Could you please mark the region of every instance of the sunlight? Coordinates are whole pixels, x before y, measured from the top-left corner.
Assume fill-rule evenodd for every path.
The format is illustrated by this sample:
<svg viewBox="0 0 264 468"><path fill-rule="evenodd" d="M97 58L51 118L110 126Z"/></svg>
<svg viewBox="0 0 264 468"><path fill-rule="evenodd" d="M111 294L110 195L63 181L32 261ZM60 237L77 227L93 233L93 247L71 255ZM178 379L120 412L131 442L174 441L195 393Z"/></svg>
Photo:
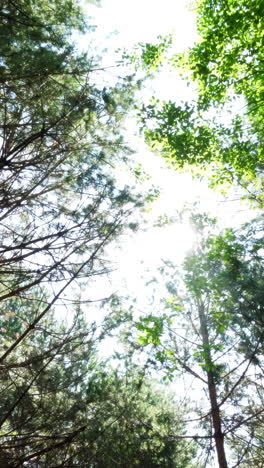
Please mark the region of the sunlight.
<svg viewBox="0 0 264 468"><path fill-rule="evenodd" d="M137 42L154 40L158 35L167 34L174 31L177 51L181 51L192 45L196 36L195 16L190 7L190 3L185 0L164 0L162 3L151 0L135 0L132 2L125 2L122 0L105 0L102 4L102 8L95 7L90 4L86 6L88 15L96 18L96 22L99 26L97 30L97 34L102 40L105 35L116 31L116 42L118 49L123 40L126 48ZM188 29L188 35L185 33Z"/></svg>

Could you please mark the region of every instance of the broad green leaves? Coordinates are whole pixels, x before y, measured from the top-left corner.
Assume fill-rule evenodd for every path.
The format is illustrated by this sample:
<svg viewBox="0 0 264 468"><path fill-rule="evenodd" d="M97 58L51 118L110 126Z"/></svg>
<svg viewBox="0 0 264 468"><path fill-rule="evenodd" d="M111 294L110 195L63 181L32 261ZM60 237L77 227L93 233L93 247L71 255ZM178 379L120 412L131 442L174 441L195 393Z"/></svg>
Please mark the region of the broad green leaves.
<svg viewBox="0 0 264 468"><path fill-rule="evenodd" d="M161 102L156 98L142 109L141 120L146 140L150 147L158 151L176 169L188 169L197 176L207 177L212 187L226 188L231 185L242 187L246 198L259 207L263 207L263 163L264 159L263 148L263 91L264 87L263 74L263 1L237 0L217 1L200 0L198 4L198 13L197 20L200 37L199 42L181 57L178 53L171 62L180 72L193 80L198 89L196 102L187 103Z"/></svg>
<svg viewBox="0 0 264 468"><path fill-rule="evenodd" d="M263 159L263 153L262 148L256 140L254 131L246 129L246 121L242 122L239 116L234 117L229 127L219 122L214 118L209 117L195 106L187 103L181 105L171 102L163 103L153 99L150 104L142 108L140 118L146 141L152 149L159 152L169 164L177 170L187 169L195 174L208 178L211 186L217 186L223 189L225 185L238 184L247 186L259 183L259 173Z"/></svg>
<svg viewBox="0 0 264 468"><path fill-rule="evenodd" d="M145 345L149 344L158 345L160 344L160 337L162 336L164 329L164 321L167 321L168 319L164 313L163 315L159 317L152 315L148 315L147 317L143 317L136 323L136 327L140 333L139 333L138 337L138 341L141 345Z"/></svg>
<svg viewBox="0 0 264 468"><path fill-rule="evenodd" d="M227 97L230 91L244 95L248 102L251 110L252 105L257 103L262 81L261 72L263 64L263 1L259 0L255 2L248 0L229 0L225 2L221 0L214 2L213 6L206 0L198 2L198 30L200 34L200 41L190 52L187 59L188 67L199 82L201 101L205 106L211 103L217 104Z"/></svg>
<svg viewBox="0 0 264 468"><path fill-rule="evenodd" d="M143 69L145 74L150 76L154 73L159 71L160 68L166 60L167 51L171 48L172 38L171 34L166 36L157 36L157 43L139 43L135 49L133 54L129 53L125 51L123 54L123 59L127 60L134 65L137 70L140 66Z"/></svg>

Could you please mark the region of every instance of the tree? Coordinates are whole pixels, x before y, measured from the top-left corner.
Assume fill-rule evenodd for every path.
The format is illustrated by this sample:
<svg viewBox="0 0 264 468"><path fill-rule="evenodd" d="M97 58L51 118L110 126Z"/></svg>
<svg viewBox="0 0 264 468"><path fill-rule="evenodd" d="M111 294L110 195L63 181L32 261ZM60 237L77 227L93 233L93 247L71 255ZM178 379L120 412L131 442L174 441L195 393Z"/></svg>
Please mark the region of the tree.
<svg viewBox="0 0 264 468"><path fill-rule="evenodd" d="M252 166L255 165L256 193L251 196L260 197L263 183L263 112L261 103L262 99L263 81L262 75L263 59L262 36L260 32L263 26L262 1L253 2L245 0L237 0L225 2L221 1L215 1L213 9L210 2L202 1L198 2L197 21L198 29L201 39L187 54L188 67L199 88L199 106L203 109L208 109L230 100L232 107L235 97L242 97L246 104L244 113L242 109L242 117L237 115L230 130L234 133L239 132L238 136L240 141L247 145L248 158L247 162L252 159Z"/></svg>
<svg viewBox="0 0 264 468"><path fill-rule="evenodd" d="M1 313L1 354L0 358L1 410L1 464L13 466L48 466L86 463L88 451L98 438L102 427L107 425L113 414L114 404L110 404L110 386L105 408L100 398L89 401L85 388L94 377L96 364L92 357L95 341L106 334L106 330L100 334L94 325L87 326L76 304L81 304L77 294L81 284L109 271L109 263L104 260L104 248L127 226L129 214L142 204L143 197L137 195L115 179L115 164L123 164L130 152L122 136L122 116L132 103L135 84L132 77L125 77L107 90L115 104L110 109L105 101L103 92L91 76L99 60L76 52L71 36L72 31L85 31L85 22L81 10L75 2L36 0L19 2L6 0L1 6L1 77L0 82L1 116L0 139L0 231L2 242L0 249L1 277L0 291ZM52 314L59 300L61 306L71 310L72 318L69 325L58 325ZM94 392L99 394L106 379L101 376ZM91 297L84 297L84 303L92 302Z"/></svg>
<svg viewBox="0 0 264 468"><path fill-rule="evenodd" d="M165 267L168 273L166 284L169 295L163 302L160 313L156 313L152 303L152 313L141 317L136 323L137 339L134 335L134 346L138 347L138 343L148 349L154 365L173 380L176 376L189 375L188 387L198 392L198 418L191 417L191 421L197 424L196 430L190 429L186 435L205 445L207 461L214 447L220 468L229 466L226 446L233 448L238 444L240 448L239 453L235 449L237 464L249 463L247 466L255 466L255 455L261 444L261 422L263 418L263 400L260 392L263 387L263 320L261 311L263 310L263 260L262 256L263 242L260 233L263 229L261 219L251 222L238 232L228 230L223 234L206 238L208 219L196 214L193 219L200 232L196 250L185 259L183 281L179 280L179 271L169 261ZM203 391L207 400L203 402ZM192 378L197 382L192 385ZM252 448L251 456L248 448Z"/></svg>
<svg viewBox="0 0 264 468"><path fill-rule="evenodd" d="M137 465L141 467L178 466L184 468L191 467L191 461L195 448L183 439L173 437L175 432L183 433L182 413L173 403L169 394L164 394L159 386L145 376L144 368L133 365L127 360L114 369L104 360L99 359L96 349L98 344L117 326L119 319L112 315L107 317L98 330L95 324L87 324L78 305L72 325L68 328L49 315L22 343L6 360L1 366L0 382L1 400L0 443L1 462L3 466L17 467L22 466L61 466L65 467L78 466L96 467L125 466L131 467ZM28 301L27 307L20 312L20 320L27 320L34 311L35 302ZM2 331L2 346L7 346L12 338L9 332ZM11 306L19 308L19 301L9 300ZM9 316L9 322L12 327L13 316ZM5 324L9 328L8 317Z"/></svg>
<svg viewBox="0 0 264 468"><path fill-rule="evenodd" d="M177 170L189 170L197 177L204 177L208 179L211 187L219 187L224 190L231 186L239 186L242 190L241 198L247 198L258 208L262 207L262 181L263 160L261 140L256 138L256 133L246 117L234 116L229 125L222 123L223 118L209 117L207 111L199 110L196 105L187 103L179 105L171 101L163 103L153 98L152 102L144 108L140 116L146 141L150 148L161 154L169 164Z"/></svg>
<svg viewBox="0 0 264 468"><path fill-rule="evenodd" d="M146 466L155 467L191 467L195 449L192 443L188 443L184 438L174 437L175 433L181 434L185 431L181 420L183 416L181 410L173 403L172 396L154 381L144 377L144 370L138 369L127 362L124 370L116 374L115 378L109 374L106 382L112 386L107 389L107 384L103 386L103 398L106 403L112 405L108 419L103 415L102 424L104 436L99 438L94 447L95 456L91 455L92 466L114 466L131 467L138 466L142 468ZM101 411L105 411L103 400ZM108 391L109 402L105 397Z"/></svg>
<svg viewBox="0 0 264 468"><path fill-rule="evenodd" d="M0 230L3 241L0 249L1 263L1 284L0 301L18 297L27 301L27 296L35 287L48 284L49 302L40 302L37 307L38 313L0 358L1 363L39 323L65 291L79 279L104 274L107 270L100 256L104 248L120 231L133 207L141 206L141 200L114 179L114 164L121 163L129 152L121 135L120 119L123 109L127 109L131 102L134 84L127 78L108 91L114 95L117 102L115 112L110 114L105 105L101 90L94 85L91 76L91 64L94 59L76 53L70 37L72 29L84 30L84 20L80 8L71 2L56 2L37 1L17 3L6 1L2 9L2 37L3 45L1 93L1 149Z"/></svg>
<svg viewBox="0 0 264 468"><path fill-rule="evenodd" d="M258 207L263 207L263 113L261 104L263 88L262 71L263 56L262 45L262 27L263 23L262 2L252 2L245 0L214 1L202 0L197 3L197 23L200 36L199 42L185 54L175 56L172 63L181 73L192 79L197 86L197 99L189 103L160 102L154 98L150 104L144 107L140 116L147 143L162 154L165 159L177 169L189 169L197 175L207 177L212 186L237 185L243 188L243 194Z"/></svg>
<svg viewBox="0 0 264 468"><path fill-rule="evenodd" d="M78 410L81 403L79 385L88 373L92 374L95 363L94 358L94 349L96 341L94 326L88 327L78 314L69 330L64 326L59 326L54 319L49 316L40 326L36 326L34 331L5 361L1 368L1 378L0 382L2 398L1 403L1 452L5 454L12 467L29 465L34 466L37 461L44 459L48 453L64 450L68 451L71 445L82 431L78 419ZM30 315L35 313L34 306L33 302L24 314L24 318L31 319ZM8 348L10 338L3 335L1 344Z"/></svg>
<svg viewBox="0 0 264 468"><path fill-rule="evenodd" d="M229 0L225 2L221 0L217 0L212 3L206 0L197 2L197 23L200 40L187 54L188 67L199 84L199 97L201 105L208 108L212 102L216 105L226 100L232 91L238 95L242 95L246 100L250 117L254 118L252 114L261 113L261 90L263 83L262 72L263 61L262 36L261 31L263 27L262 1L251 2L247 0Z"/></svg>

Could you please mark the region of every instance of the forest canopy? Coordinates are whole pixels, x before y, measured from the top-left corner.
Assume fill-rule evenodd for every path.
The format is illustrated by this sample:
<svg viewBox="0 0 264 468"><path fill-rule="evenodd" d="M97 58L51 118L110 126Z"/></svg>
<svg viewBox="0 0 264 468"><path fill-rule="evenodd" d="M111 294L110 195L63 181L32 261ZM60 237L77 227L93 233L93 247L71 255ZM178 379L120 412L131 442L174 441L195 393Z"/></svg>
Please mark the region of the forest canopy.
<svg viewBox="0 0 264 468"><path fill-rule="evenodd" d="M176 54L170 59L172 66L177 68L188 80L192 80L196 85L198 97L191 102L161 102L157 96L149 105L144 108L141 117L146 139L151 148L156 148L176 169L187 168L192 169L210 179L211 186L237 185L243 189L244 196L253 202L254 206L262 207L263 199L263 121L262 100L263 80L262 76L263 58L262 36L263 24L263 4L261 0L256 2L237 0L225 2L221 0L212 2L205 0L197 3L197 25L199 40L193 47L183 54Z"/></svg>
<svg viewBox="0 0 264 468"><path fill-rule="evenodd" d="M144 468L263 467L263 309L263 163L263 0L203 0L196 3L198 42L184 53L174 53L172 36L161 37L154 43L141 43L131 55L126 51L111 66L117 75L106 84L97 72L104 71L104 61L97 50L80 51L77 38L82 35L88 42L95 32L90 17L85 15L82 4L72 0L2 0L0 10L0 260L1 270L0 293L0 392L0 467L140 467ZM128 232L145 228L145 215L159 191L143 184L148 177L134 159L133 150L127 140L128 117L132 120L139 113L139 126L147 143L175 172L190 171L194 178L206 180L210 187L224 189L233 188L255 212L243 225L219 229L216 219L194 208L179 214L188 218L197 239L181 265L165 258L158 269L150 271L143 281L145 300L142 306L139 297L122 297L119 291L108 296L102 286L100 299L94 299L99 278L109 277L114 267L108 252L114 251ZM141 107L140 98L165 62L168 53L170 67L195 86L196 94L191 102L164 101L157 95ZM104 355L101 348L118 342L118 350ZM129 174L129 184L120 177L121 167ZM171 222L165 214L158 226Z"/></svg>

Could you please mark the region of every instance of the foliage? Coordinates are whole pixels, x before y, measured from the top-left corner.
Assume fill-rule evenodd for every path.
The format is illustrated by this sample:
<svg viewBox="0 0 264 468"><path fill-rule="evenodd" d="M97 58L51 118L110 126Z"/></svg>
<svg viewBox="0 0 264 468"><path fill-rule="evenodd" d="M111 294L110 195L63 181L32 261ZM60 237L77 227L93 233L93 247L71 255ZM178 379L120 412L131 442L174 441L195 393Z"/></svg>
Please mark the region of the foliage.
<svg viewBox="0 0 264 468"><path fill-rule="evenodd" d="M123 60L127 60L131 64L138 70L138 68L143 68L145 75L149 77L154 76L154 73L158 72L166 60L167 59L166 55L171 46L172 42L172 36L170 35L162 36L158 35L156 43L139 43L135 48L133 53L125 51L123 53Z"/></svg>
<svg viewBox="0 0 264 468"><path fill-rule="evenodd" d="M263 1L259 0L255 2L248 0L230 0L226 2L219 0L212 2L204 0L198 2L197 21L200 40L190 51L188 55L188 67L199 84L199 93L202 105L207 107L212 102L216 105L226 99L231 90L237 94L241 94L247 101L249 108L249 112L261 112L261 95L263 84L262 72L263 62Z"/></svg>
<svg viewBox="0 0 264 468"><path fill-rule="evenodd" d="M130 153L122 137L122 117L132 105L137 84L131 76L125 77L114 86L100 89L91 75L97 70L100 59L76 52L71 33L87 31L81 8L73 1L37 0L17 2L6 0L1 7L1 64L0 97L1 101L0 230L3 241L0 249L1 271L0 299L1 303L1 342L2 346L0 384L1 400L0 441L0 464L14 468L20 466L89 466L190 467L194 447L175 435L183 432L180 411L144 375L144 370L125 363L121 369L111 369L107 362L99 362L95 348L120 322L120 317L109 315L98 329L95 323L87 325L82 313L81 300L75 292L89 280L108 271L103 255L105 246L121 232L129 216L145 199L115 180L115 165L122 164ZM70 323L58 323L55 306L59 302L60 307L71 311ZM149 47L159 64L164 46L157 46L157 50ZM136 225L133 218L130 223L131 229Z"/></svg>
<svg viewBox="0 0 264 468"><path fill-rule="evenodd" d="M87 325L82 315L81 301L76 292L90 280L108 272L109 264L103 259L104 248L123 230L131 213L142 205L144 197L115 180L115 166L127 162L130 152L122 136L122 118L131 106L137 85L131 76L125 77L114 86L103 89L96 85L92 74L97 68L100 59L76 52L71 34L87 31L83 14L77 2L36 0L19 2L6 0L1 5L1 16L0 143L0 231L2 242L0 249L1 277L0 293L1 311L1 335L0 377L1 405L0 466L110 466L117 465L133 466L134 461L141 466L173 466L175 456L184 467L188 465L189 457L184 444L174 440L171 435L179 421L158 395L154 395L139 370L129 376L110 369L105 362L99 363L94 347L116 326L117 319L109 316L99 329L94 323ZM59 324L53 307L59 302L58 314L66 310L71 312L70 324ZM182 456L176 454L179 444L183 450ZM159 404L164 412L163 420L160 414ZM132 218L130 228L136 224ZM83 303L93 302L86 298Z"/></svg>
<svg viewBox="0 0 264 468"><path fill-rule="evenodd" d="M152 302L152 312L141 317L134 324L136 331L132 336L136 348L143 346L155 368L169 380L184 377L192 388L192 378L197 382L194 386L200 396L196 403L198 412L196 433L192 428L187 432L188 436L205 443L206 457L212 456L212 439L215 443L220 468L227 466L224 453L224 441L232 450L234 460L254 466L253 460L261 445L261 422L263 414L263 403L261 393L263 386L263 223L262 216L248 223L237 232L229 229L220 235L207 235L208 223L213 227L216 221L195 215L193 221L198 228L196 250L188 255L184 263L184 270L180 281L178 271L175 278L175 267L167 261L157 282L166 284L169 296L158 305L159 313L155 312L155 307ZM202 391L206 393L207 399L203 401ZM235 449L237 442L241 450ZM250 446L252 451L252 458L250 458Z"/></svg>
<svg viewBox="0 0 264 468"><path fill-rule="evenodd" d="M170 101L162 103L155 99L147 106L143 107L140 117L147 143L162 154L168 162L178 169L186 169L208 178L211 185L221 187L226 183L242 186L246 197L258 207L263 207L263 112L262 107L263 81L262 77L263 57L263 13L263 0L255 2L244 0L213 1L200 0L197 8L198 14L197 19L200 41L184 55L177 54L172 61L173 66L193 80L198 86L198 94L196 103L175 103Z"/></svg>
<svg viewBox="0 0 264 468"><path fill-rule="evenodd" d="M211 187L219 187L223 188L238 184L246 190L246 197L260 206L262 205L262 194L261 190L263 157L262 146L255 136L255 131L247 127L247 119L243 120L238 116L234 117L229 126L214 118L207 116L194 105L188 103L180 105L170 101L163 103L153 98L151 103L143 107L140 116L141 123L145 138L151 149L160 153L168 163L178 170L188 169L196 176L208 177Z"/></svg>
<svg viewBox="0 0 264 468"><path fill-rule="evenodd" d="M111 418L107 423L104 417L104 426L107 437L98 441L98 453L96 457L96 466L119 466L162 467L192 467L191 463L194 452L194 447L175 435L183 432L179 418L180 410L171 402L169 394L162 394L160 388L156 388L155 382L146 379L142 380L142 375L128 372L122 378L118 377L112 383L110 395L110 400L113 406L111 410Z"/></svg>
<svg viewBox="0 0 264 468"><path fill-rule="evenodd" d="M94 58L76 54L71 37L72 30L85 31L83 15L78 5L71 1L59 2L36 1L18 3L6 1L2 11L1 39L4 44L1 64L4 70L0 84L1 116L0 140L1 148L0 230L3 241L0 249L1 263L1 281L0 302L19 296L22 309L26 307L29 293L42 284L49 285L49 301L40 300L34 320L21 330L13 329L19 336L14 343L15 348L27 336L49 311L66 289L79 279L105 273L107 269L98 253L121 231L123 224L133 208L141 206L142 200L115 180L114 167L117 161L121 164L130 152L123 141L120 119L131 104L134 86L126 77L109 90L117 104L112 113L106 105L102 91L95 86L91 77ZM14 350L12 345L1 359Z"/></svg>
<svg viewBox="0 0 264 468"><path fill-rule="evenodd" d="M174 437L175 433L182 433L181 414L167 395L162 394L158 386L144 376L144 370L125 362L120 369L112 369L107 362L99 361L96 351L96 346L115 326L114 320L111 326L108 316L99 333L95 324L87 325L78 306L72 325L67 327L50 316L45 319L1 365L0 389L1 395L0 447L3 465L15 467L22 466L80 466L94 467L109 466L148 466L189 467L193 451L192 445ZM40 290L28 303L28 308L23 312L24 320L31 320ZM7 346L12 337L8 334L2 336L2 347ZM10 300L14 309L19 307L19 301Z"/></svg>
<svg viewBox="0 0 264 468"><path fill-rule="evenodd" d="M80 7L76 1L66 1L60 2L56 0L52 0L49 4L44 0L34 1L35 0L27 1L23 0L19 2L7 0L3 0L1 7L1 52L2 56L1 69L1 82L27 79L31 81L42 74L48 75L54 73L59 75L64 72L73 72L72 65L73 58L72 53L74 48L69 41L72 31L76 30L80 32L84 32L86 28L84 17Z"/></svg>

